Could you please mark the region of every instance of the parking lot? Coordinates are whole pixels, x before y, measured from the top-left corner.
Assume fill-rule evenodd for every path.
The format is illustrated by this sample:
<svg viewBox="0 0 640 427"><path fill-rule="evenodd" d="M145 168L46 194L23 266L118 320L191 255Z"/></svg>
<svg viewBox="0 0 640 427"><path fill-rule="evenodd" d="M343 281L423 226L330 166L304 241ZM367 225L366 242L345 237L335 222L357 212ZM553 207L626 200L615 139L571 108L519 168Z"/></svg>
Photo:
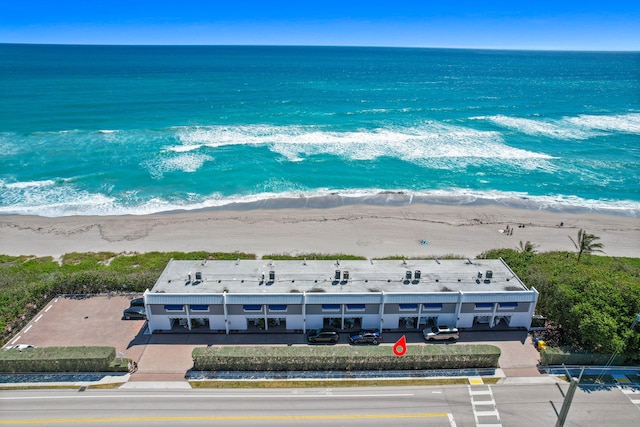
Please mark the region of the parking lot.
<svg viewBox="0 0 640 427"><path fill-rule="evenodd" d="M122 320L122 312L137 295L102 296L57 297L45 306L37 316L18 334L5 345L30 344L38 347L61 346L111 346L126 357L137 361L139 368L137 373L131 377L131 381L176 381L184 379L185 372L192 367L191 353L194 347L206 345L307 345L304 334L280 333L276 334L258 333L235 333L228 335L216 333L173 333L145 334L145 320ZM483 343L495 345L501 348L500 367L507 376L539 376L537 368L538 354L531 342L530 336L524 331L508 331L488 330L484 331L462 331L459 342L476 344ZM408 344L424 343L421 331L411 332L383 332L383 345L390 346L404 334ZM338 345L350 345L346 334L341 334ZM452 345L443 341L428 345Z"/></svg>

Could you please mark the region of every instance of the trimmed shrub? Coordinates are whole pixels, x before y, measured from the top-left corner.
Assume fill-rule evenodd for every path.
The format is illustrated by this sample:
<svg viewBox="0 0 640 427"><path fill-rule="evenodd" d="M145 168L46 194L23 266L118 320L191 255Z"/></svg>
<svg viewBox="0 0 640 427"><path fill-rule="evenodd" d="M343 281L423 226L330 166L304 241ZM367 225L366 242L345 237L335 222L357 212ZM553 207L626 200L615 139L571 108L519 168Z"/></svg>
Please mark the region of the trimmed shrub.
<svg viewBox="0 0 640 427"><path fill-rule="evenodd" d="M547 347L540 351L542 365L559 365L563 364L568 365L610 365L621 366L625 361L625 356L619 355L612 358L612 354L604 354L585 351L572 350L567 347L556 348Z"/></svg>
<svg viewBox="0 0 640 427"><path fill-rule="evenodd" d="M124 361L116 360L116 350L112 347L47 347L21 350L11 349L0 351L0 372L11 373L42 372L98 372L127 371L127 365Z"/></svg>
<svg viewBox="0 0 640 427"><path fill-rule="evenodd" d="M483 368L497 367L501 349L490 345L431 345L415 346L409 345L405 356L399 357L394 355L390 346L365 346L361 347L343 346L261 346L258 352L254 347L234 346L227 346L200 348L195 348L192 353L195 370L204 371L307 371L324 370L343 371L366 370L401 370Z"/></svg>

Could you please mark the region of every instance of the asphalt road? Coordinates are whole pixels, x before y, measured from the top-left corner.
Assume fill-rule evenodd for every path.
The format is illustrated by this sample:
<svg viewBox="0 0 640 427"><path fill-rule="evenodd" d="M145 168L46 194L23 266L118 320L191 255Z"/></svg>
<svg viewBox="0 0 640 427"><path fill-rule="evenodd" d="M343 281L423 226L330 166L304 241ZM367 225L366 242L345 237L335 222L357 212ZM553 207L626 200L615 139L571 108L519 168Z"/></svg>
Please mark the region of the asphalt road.
<svg viewBox="0 0 640 427"><path fill-rule="evenodd" d="M499 384L471 386L314 389L248 390L229 389L223 390L135 390L131 389L74 391L66 390L16 390L0 392L0 425L72 425L111 426L115 425L184 426L333 426L474 426L492 422L490 414L495 413L503 426L553 426L568 385L558 386L554 384L518 385ZM590 391L578 390L565 426L613 425L623 427L640 425L640 408L616 387L608 390Z"/></svg>

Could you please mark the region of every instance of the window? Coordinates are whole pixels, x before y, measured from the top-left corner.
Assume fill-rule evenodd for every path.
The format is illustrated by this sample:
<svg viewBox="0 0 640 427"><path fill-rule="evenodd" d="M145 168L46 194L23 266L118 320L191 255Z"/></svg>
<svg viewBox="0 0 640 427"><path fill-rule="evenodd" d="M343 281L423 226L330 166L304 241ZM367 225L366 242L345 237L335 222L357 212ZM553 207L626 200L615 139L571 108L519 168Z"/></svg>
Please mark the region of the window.
<svg viewBox="0 0 640 427"><path fill-rule="evenodd" d="M423 305L423 309L427 311L437 311L442 310L442 303L426 303L424 304Z"/></svg>
<svg viewBox="0 0 640 427"><path fill-rule="evenodd" d="M493 303L476 303L475 305L475 309L478 310L492 310L494 305Z"/></svg>
<svg viewBox="0 0 640 427"><path fill-rule="evenodd" d="M191 311L209 311L209 306L207 305L190 305L189 307Z"/></svg>
<svg viewBox="0 0 640 427"><path fill-rule="evenodd" d="M506 309L511 310L515 309L518 305L518 303L516 302L506 302L502 303L499 303L499 308L502 309Z"/></svg>
<svg viewBox="0 0 640 427"><path fill-rule="evenodd" d="M338 304L322 304L322 310L325 311L340 311L340 305Z"/></svg>
<svg viewBox="0 0 640 427"><path fill-rule="evenodd" d="M184 306L182 305L164 305L165 312L166 311L182 311L184 310Z"/></svg>
<svg viewBox="0 0 640 427"><path fill-rule="evenodd" d="M268 305L269 312L270 311L287 311L287 305Z"/></svg>
<svg viewBox="0 0 640 427"><path fill-rule="evenodd" d="M244 312L245 311L262 311L262 305L243 305Z"/></svg>
<svg viewBox="0 0 640 427"><path fill-rule="evenodd" d="M399 304L399 310L402 311L416 311L418 307L418 305L416 304Z"/></svg>
<svg viewBox="0 0 640 427"><path fill-rule="evenodd" d="M347 304L347 310L350 311L365 311L365 304Z"/></svg>

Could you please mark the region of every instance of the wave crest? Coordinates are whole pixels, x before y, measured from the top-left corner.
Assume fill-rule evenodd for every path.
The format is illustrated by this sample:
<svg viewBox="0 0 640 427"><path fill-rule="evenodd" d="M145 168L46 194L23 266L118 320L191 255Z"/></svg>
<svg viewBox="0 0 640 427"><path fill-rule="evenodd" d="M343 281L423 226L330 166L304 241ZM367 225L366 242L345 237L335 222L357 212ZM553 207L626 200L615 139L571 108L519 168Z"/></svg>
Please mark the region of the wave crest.
<svg viewBox="0 0 640 427"><path fill-rule="evenodd" d="M581 115L574 117L566 117L559 119L534 119L513 117L501 115L473 118L479 120L487 120L499 126L517 131L531 136L541 136L558 139L571 139L582 140L610 133L621 133L640 134L640 112L618 115Z"/></svg>
<svg viewBox="0 0 640 427"><path fill-rule="evenodd" d="M245 145L264 146L292 161L300 161L305 157L324 154L334 155L351 160L371 160L382 157L392 157L407 161L420 162L431 159L496 159L551 159L548 155L507 146L499 132L484 131L437 122L428 122L417 126L381 128L370 130L347 131L341 132L324 130L314 127L291 126L283 127L258 125L229 127L225 126L218 126L191 128L180 128L177 135L182 145L166 147L168 151L181 152L194 151L204 147L215 148L230 145Z"/></svg>

